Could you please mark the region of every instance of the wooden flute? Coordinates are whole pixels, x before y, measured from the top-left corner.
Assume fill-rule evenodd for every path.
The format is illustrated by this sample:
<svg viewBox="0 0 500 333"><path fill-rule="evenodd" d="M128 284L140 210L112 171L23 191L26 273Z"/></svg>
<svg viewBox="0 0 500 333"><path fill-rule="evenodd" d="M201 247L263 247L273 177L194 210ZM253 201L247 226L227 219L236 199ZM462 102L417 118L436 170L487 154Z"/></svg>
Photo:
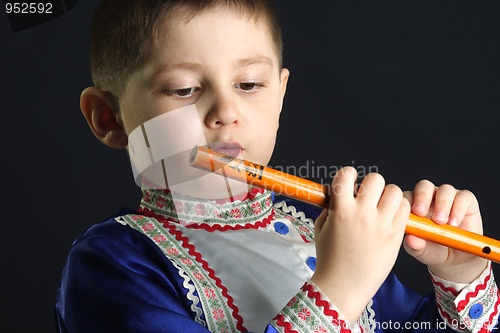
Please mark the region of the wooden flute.
<svg viewBox="0 0 500 333"><path fill-rule="evenodd" d="M214 172L226 177L244 182L292 198L324 208L328 208L329 198L329 187L298 177L254 163L216 152L201 146L197 146L192 150L190 161L191 166L208 171ZM453 248L500 263L500 241L485 236L448 225L438 225L430 219L410 214L409 220L404 232L451 248Z"/></svg>

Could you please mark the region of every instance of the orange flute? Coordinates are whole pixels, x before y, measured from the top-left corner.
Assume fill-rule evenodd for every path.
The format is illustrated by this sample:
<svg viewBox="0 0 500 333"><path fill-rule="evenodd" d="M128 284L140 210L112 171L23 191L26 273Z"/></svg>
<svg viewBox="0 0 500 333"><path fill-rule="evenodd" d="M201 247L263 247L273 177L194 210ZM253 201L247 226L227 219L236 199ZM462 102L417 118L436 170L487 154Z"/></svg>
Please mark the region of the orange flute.
<svg viewBox="0 0 500 333"><path fill-rule="evenodd" d="M324 208L328 208L329 200L329 187L254 163L216 152L201 146L193 148L190 160L190 164L195 167L220 174L226 177L238 180L292 198ZM500 241L455 227L448 225L438 225L429 219L411 214L405 230L406 233L452 248L476 255L500 263Z"/></svg>

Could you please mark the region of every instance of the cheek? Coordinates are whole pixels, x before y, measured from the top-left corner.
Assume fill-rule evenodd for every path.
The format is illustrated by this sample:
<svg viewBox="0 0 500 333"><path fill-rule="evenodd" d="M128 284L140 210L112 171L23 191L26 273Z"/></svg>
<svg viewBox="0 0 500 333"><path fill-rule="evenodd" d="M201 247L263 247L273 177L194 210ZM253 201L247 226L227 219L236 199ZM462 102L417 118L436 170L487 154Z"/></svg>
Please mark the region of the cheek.
<svg viewBox="0 0 500 333"><path fill-rule="evenodd" d="M261 126L257 133L254 134L254 139L259 141L258 148L258 152L260 156L261 162L263 164L267 164L271 156L275 146L278 127L277 119L272 122L268 122L265 126Z"/></svg>
<svg viewBox="0 0 500 333"><path fill-rule="evenodd" d="M124 124L128 134L136 128L141 125L148 121L168 112L176 110L177 108L167 104L161 98L148 100L144 98L137 98L136 101L141 101L141 103L137 103L133 102L129 103L123 111L123 118Z"/></svg>
<svg viewBox="0 0 500 333"><path fill-rule="evenodd" d="M264 142L268 145L272 142L273 146L276 139L276 135L279 125L280 110L280 106L279 102L275 100L271 100L267 105L266 109L262 111L261 115L258 120L253 120L256 121L255 126L260 137L260 140Z"/></svg>
<svg viewBox="0 0 500 333"><path fill-rule="evenodd" d="M124 102L120 101L120 115L127 133L128 134L148 120L153 118L154 116L153 108L151 102L142 97L138 97L132 96L123 101Z"/></svg>
<svg viewBox="0 0 500 333"><path fill-rule="evenodd" d="M130 107L126 107L128 108L121 108L120 113L122 122L126 132L129 136L132 131L143 123L143 120L139 117L137 112L134 112L134 109Z"/></svg>

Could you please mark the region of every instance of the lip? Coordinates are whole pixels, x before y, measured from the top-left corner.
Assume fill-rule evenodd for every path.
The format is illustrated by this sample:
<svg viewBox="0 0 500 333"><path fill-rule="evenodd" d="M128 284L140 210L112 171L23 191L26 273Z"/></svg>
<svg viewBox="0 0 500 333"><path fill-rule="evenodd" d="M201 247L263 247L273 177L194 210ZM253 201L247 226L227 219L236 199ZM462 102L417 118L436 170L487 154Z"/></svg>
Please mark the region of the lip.
<svg viewBox="0 0 500 333"><path fill-rule="evenodd" d="M210 149L220 153L234 157L237 157L242 153L243 149L241 145L237 142L213 142L207 145Z"/></svg>

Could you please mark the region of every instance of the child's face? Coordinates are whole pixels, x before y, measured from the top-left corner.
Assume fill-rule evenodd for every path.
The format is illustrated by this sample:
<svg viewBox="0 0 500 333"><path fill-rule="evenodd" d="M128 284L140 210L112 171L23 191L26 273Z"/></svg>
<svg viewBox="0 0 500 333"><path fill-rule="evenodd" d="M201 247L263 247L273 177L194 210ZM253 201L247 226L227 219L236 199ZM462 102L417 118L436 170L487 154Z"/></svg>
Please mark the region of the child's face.
<svg viewBox="0 0 500 333"><path fill-rule="evenodd" d="M127 83L125 92L119 101L121 119L127 134L146 121L164 113L195 103L206 141L222 143L215 147L222 152L232 153L240 147L244 158L262 164L267 164L273 152L288 75L288 70L279 68L279 62L273 42L266 25L230 10L217 8L200 14L189 20L185 19L183 15L172 15L160 31L157 48L147 63L141 68L133 73Z"/></svg>

